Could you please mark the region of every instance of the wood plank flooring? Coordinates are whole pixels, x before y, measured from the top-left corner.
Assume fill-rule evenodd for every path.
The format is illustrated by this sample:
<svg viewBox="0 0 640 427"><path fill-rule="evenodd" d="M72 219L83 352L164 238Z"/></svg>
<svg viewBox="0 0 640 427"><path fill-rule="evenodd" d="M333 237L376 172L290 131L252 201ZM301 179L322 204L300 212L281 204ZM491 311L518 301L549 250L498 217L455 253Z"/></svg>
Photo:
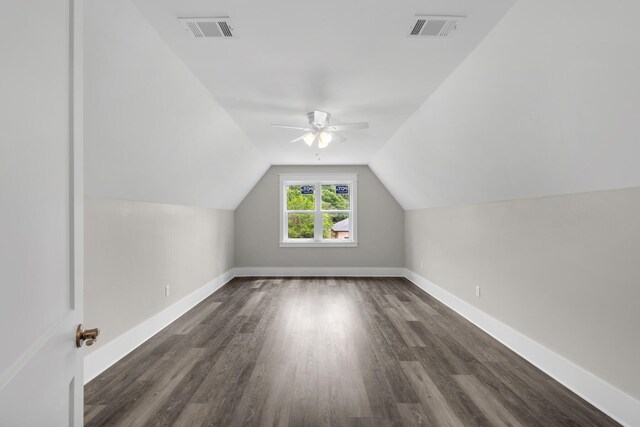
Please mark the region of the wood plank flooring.
<svg viewBox="0 0 640 427"><path fill-rule="evenodd" d="M234 426L238 425L345 426L609 426L618 424L418 288L401 278L238 278L228 284L85 386L85 424L91 426Z"/></svg>

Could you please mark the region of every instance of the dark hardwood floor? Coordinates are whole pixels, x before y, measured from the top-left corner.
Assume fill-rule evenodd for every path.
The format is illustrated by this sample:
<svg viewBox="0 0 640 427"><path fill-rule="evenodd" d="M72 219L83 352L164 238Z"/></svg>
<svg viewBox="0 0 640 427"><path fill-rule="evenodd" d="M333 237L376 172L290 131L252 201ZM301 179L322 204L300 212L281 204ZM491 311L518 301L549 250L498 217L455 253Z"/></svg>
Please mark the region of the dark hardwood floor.
<svg viewBox="0 0 640 427"><path fill-rule="evenodd" d="M478 426L482 425L565 426L605 426L618 424L406 280L393 278L241 278L232 281L84 387L86 425L160 426L241 425L372 425Z"/></svg>

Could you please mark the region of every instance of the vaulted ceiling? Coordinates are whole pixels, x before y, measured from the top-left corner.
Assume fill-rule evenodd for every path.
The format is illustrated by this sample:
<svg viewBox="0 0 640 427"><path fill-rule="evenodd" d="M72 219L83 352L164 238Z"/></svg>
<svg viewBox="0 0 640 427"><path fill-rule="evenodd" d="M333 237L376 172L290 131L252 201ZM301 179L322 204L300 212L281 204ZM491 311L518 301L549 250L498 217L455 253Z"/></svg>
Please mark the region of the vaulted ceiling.
<svg viewBox="0 0 640 427"><path fill-rule="evenodd" d="M633 20L640 14L640 3L635 0L517 0L404 0L328 0L320 3L295 0L87 0L85 46L85 122L87 194L234 209L271 164L368 164L405 209L424 208L627 187L640 186L640 143L640 78L640 30ZM369 121L370 130L343 132L347 140L322 149L287 142L301 134L294 130L270 128L271 122L306 126L306 112L316 109L330 111L333 123ZM415 14L462 15L467 17L461 30L448 39L413 39L405 36ZM177 17L231 16L238 39L191 39Z"/></svg>
<svg viewBox="0 0 640 427"><path fill-rule="evenodd" d="M396 131L491 30L515 0L408 0L327 0L320 2L293 0L252 0L230 1L192 0L132 0L137 7L173 50L203 83L214 97L244 131L271 164L317 164L316 151L324 164L367 164ZM315 109L332 113L332 123L369 121L370 129L363 131L347 131L342 135L349 139L320 150L311 150L302 143L288 144L302 132L269 127L272 122L307 126L306 113ZM406 36L416 14L468 16L462 28L449 39L413 39ZM238 35L237 39L213 39L197 40L190 37L177 17L230 16Z"/></svg>
<svg viewBox="0 0 640 427"><path fill-rule="evenodd" d="M633 22L640 13L640 2L633 0L611 2L604 0L519 0L488 36L409 119L377 154L369 165L406 209L458 205L640 186L640 78L640 28Z"/></svg>

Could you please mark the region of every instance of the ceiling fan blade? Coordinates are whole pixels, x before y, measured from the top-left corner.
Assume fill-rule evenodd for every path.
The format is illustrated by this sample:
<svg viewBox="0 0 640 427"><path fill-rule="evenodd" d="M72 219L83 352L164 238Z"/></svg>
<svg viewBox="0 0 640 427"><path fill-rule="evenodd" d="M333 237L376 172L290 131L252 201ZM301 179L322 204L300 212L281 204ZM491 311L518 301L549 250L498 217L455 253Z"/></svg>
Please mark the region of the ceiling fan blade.
<svg viewBox="0 0 640 427"><path fill-rule="evenodd" d="M306 131L310 131L311 129L303 127L296 126L282 125L275 124L271 124L271 127L281 128L290 129L301 130Z"/></svg>
<svg viewBox="0 0 640 427"><path fill-rule="evenodd" d="M306 135L307 134L303 135L290 141L288 141L292 143L297 142L303 140L303 139Z"/></svg>
<svg viewBox="0 0 640 427"><path fill-rule="evenodd" d="M349 123L345 124L333 125L328 127L328 130L332 132L336 131L347 130L365 129L369 128L369 124L366 122L360 122L358 123Z"/></svg>
<svg viewBox="0 0 640 427"><path fill-rule="evenodd" d="M315 140L315 136L313 133L309 132L301 136L290 141L290 142L294 142L303 141L308 145L310 146Z"/></svg>

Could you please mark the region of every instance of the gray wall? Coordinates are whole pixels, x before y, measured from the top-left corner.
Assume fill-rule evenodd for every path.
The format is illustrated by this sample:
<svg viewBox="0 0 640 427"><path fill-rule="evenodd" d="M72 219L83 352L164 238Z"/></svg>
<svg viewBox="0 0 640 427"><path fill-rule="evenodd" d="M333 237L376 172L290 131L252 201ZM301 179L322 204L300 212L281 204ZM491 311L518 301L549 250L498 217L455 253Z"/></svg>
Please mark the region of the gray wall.
<svg viewBox="0 0 640 427"><path fill-rule="evenodd" d="M408 268L636 398L640 398L640 336L638 332L640 289L640 188L551 197L467 206L406 211L406 260ZM475 285L481 285L481 298L475 298Z"/></svg>
<svg viewBox="0 0 640 427"><path fill-rule="evenodd" d="M199 288L233 267L234 260L233 221L233 211L143 202L96 198L85 198L85 326L101 328L101 344L105 344ZM165 285L170 285L170 296L164 297Z"/></svg>
<svg viewBox="0 0 640 427"><path fill-rule="evenodd" d="M236 266L241 267L402 267L404 263L404 212L400 206L367 166L272 166L235 211L235 224ZM358 247L354 248L279 248L279 173L357 173Z"/></svg>

